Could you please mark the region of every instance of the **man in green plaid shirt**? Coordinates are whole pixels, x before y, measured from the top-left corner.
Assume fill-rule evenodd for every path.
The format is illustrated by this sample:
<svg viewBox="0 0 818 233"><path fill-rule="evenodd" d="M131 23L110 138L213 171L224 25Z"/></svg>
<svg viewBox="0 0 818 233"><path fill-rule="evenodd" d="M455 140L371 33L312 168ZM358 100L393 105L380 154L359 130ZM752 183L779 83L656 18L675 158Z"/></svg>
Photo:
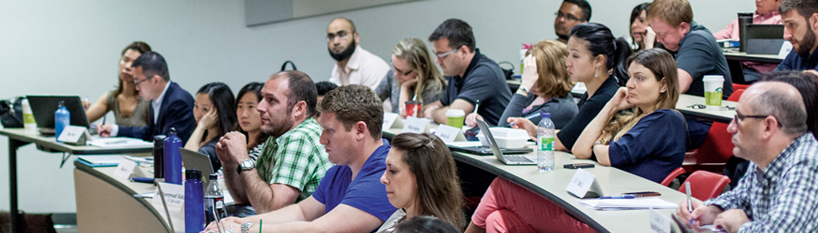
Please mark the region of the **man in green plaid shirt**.
<svg viewBox="0 0 818 233"><path fill-rule="evenodd" d="M238 132L232 132L225 135L216 146L217 153L222 162L226 185L237 205L250 204L257 214L269 212L300 201L310 196L315 190L326 172L332 165L323 146L319 143L322 127L312 118L316 113L317 92L311 78L302 72L294 71L284 71L272 75L261 91L263 98L256 109L261 113L262 126L261 131L270 135L263 148L258 160L254 162L248 158L246 136Z"/></svg>

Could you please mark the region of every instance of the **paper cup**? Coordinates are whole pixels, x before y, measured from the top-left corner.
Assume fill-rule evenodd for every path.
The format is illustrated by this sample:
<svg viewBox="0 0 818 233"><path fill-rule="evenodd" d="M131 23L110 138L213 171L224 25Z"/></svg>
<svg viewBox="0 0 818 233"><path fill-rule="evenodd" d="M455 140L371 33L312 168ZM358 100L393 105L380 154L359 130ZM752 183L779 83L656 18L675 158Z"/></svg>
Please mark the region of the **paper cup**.
<svg viewBox="0 0 818 233"><path fill-rule="evenodd" d="M447 121L447 125L460 129L463 127L465 118L465 113L463 110L459 109L450 109L446 111Z"/></svg>
<svg viewBox="0 0 818 233"><path fill-rule="evenodd" d="M417 116L418 112L419 113L422 106L421 102L419 101L407 101L405 102L406 106L405 105L406 116L418 117Z"/></svg>
<svg viewBox="0 0 818 233"><path fill-rule="evenodd" d="M709 109L720 109L722 103L723 87L724 77L720 75L705 75L703 79L704 86L704 90L705 104Z"/></svg>

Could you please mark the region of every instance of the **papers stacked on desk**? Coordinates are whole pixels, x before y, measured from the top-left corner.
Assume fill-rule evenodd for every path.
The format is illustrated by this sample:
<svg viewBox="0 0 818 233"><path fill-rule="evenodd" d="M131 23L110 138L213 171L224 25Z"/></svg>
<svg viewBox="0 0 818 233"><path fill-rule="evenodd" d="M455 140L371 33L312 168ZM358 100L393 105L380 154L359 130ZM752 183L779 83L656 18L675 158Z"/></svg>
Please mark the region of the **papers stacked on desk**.
<svg viewBox="0 0 818 233"><path fill-rule="evenodd" d="M136 148L149 147L153 147L153 143L140 140L140 139L122 137L102 138L94 137L88 144L92 146L95 146L108 149L113 148Z"/></svg>
<svg viewBox="0 0 818 233"><path fill-rule="evenodd" d="M579 202L594 209L601 210L622 210L643 209L647 209L651 208L656 209L673 209L678 208L678 205L655 197L648 198L620 199L595 199L583 200Z"/></svg>
<svg viewBox="0 0 818 233"><path fill-rule="evenodd" d="M110 155L106 156L78 156L77 160L82 163L83 163L91 167L109 167L118 166L119 162L122 160L123 156L121 155Z"/></svg>

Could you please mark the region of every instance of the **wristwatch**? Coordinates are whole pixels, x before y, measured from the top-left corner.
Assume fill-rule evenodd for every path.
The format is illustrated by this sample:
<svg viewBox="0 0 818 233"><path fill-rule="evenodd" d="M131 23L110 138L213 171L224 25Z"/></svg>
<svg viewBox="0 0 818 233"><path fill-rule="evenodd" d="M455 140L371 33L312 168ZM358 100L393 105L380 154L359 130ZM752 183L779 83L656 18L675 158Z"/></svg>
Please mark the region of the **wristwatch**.
<svg viewBox="0 0 818 233"><path fill-rule="evenodd" d="M526 97L528 97L528 94L530 90L528 88L520 86L516 92L518 94L522 95Z"/></svg>
<svg viewBox="0 0 818 233"><path fill-rule="evenodd" d="M245 159L244 161L239 164L239 166L237 166L237 173L240 174L242 173L240 172L247 170L253 170L251 169L255 168L255 163L254 161L249 159Z"/></svg>

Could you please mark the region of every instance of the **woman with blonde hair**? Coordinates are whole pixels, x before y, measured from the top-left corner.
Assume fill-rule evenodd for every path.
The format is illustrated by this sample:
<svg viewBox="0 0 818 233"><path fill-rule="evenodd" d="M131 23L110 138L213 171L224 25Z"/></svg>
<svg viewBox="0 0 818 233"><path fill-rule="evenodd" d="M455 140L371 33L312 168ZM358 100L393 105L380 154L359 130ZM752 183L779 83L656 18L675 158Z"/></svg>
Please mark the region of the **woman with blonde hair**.
<svg viewBox="0 0 818 233"><path fill-rule="evenodd" d="M466 223L461 209L463 197L455 163L449 149L437 136L428 133L422 134L404 133L395 136L392 141L392 147L385 161L387 168L380 180L385 185L389 202L398 209L376 232L392 232L397 224L418 216L432 216L462 229Z"/></svg>
<svg viewBox="0 0 818 233"><path fill-rule="evenodd" d="M436 67L427 47L422 40L415 38L408 38L399 42L393 50L392 57L392 71L388 72L375 91L382 100L390 99L391 108L392 112L399 113L402 117L406 117L405 102L412 100L420 101L423 106L439 100L440 94L446 87L446 81L441 73ZM419 111L414 112L418 117L422 117L425 106Z"/></svg>
<svg viewBox="0 0 818 233"><path fill-rule="evenodd" d="M560 129L571 121L578 112L578 108L571 95L573 84L566 70L565 60L568 55L568 51L565 44L554 40L543 40L533 45L526 53L526 57L524 61L525 67L522 76L522 82L499 120L498 126L506 127L516 118L528 119L533 125L537 125L541 119L541 113L550 113L556 129ZM474 118L476 114L472 113L467 116L466 124L473 128L476 124Z"/></svg>

